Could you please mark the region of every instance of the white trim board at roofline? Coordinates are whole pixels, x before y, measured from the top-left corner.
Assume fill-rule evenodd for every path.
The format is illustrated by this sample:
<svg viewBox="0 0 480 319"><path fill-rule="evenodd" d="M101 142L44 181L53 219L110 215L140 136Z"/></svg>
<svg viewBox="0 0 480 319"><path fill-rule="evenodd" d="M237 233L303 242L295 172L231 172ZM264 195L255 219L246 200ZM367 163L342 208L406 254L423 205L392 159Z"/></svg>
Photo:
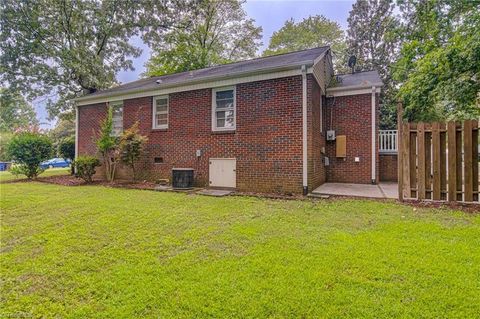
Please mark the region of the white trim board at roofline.
<svg viewBox="0 0 480 319"><path fill-rule="evenodd" d="M154 90L149 90L131 93L99 97L97 98L93 97L90 99L84 99L89 96L84 97L80 100L76 100L76 105L78 106L102 103L120 100L124 100L145 97L160 95L165 95L173 93L196 90L236 85L237 84L253 82L273 79L294 76L302 76L301 67L296 67L298 68L287 70L260 74L256 74L248 76L225 79L191 84L179 85L167 88ZM307 70L308 75L312 73L312 69L310 66Z"/></svg>
<svg viewBox="0 0 480 319"><path fill-rule="evenodd" d="M326 91L326 98L330 97L347 96L352 95L367 94L371 94L372 92L372 88L376 87L375 92L376 93L380 93L382 89L378 86L382 86L381 82L376 84L372 84L367 86L354 86L346 87L332 88L328 88Z"/></svg>

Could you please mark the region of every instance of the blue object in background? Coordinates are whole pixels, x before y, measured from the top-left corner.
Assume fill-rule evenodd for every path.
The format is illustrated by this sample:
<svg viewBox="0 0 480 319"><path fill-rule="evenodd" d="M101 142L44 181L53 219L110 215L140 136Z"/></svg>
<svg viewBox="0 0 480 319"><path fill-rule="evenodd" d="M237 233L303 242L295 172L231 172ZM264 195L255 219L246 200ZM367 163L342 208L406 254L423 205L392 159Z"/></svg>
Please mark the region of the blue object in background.
<svg viewBox="0 0 480 319"><path fill-rule="evenodd" d="M42 169L53 168L62 168L69 167L70 165L70 160L61 158L54 158L52 159L51 159L41 163L40 166Z"/></svg>
<svg viewBox="0 0 480 319"><path fill-rule="evenodd" d="M4 171L8 170L11 164L10 162L0 162L0 171Z"/></svg>

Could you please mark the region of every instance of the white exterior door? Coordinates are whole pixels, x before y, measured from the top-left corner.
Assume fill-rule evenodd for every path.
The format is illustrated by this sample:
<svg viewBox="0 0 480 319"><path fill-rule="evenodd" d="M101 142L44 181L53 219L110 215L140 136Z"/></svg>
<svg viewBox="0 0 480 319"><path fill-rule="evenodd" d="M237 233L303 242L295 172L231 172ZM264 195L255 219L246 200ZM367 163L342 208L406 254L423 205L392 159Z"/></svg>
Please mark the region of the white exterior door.
<svg viewBox="0 0 480 319"><path fill-rule="evenodd" d="M236 188L236 159L232 158L215 158L213 159L209 159L209 183L210 187L215 187Z"/></svg>

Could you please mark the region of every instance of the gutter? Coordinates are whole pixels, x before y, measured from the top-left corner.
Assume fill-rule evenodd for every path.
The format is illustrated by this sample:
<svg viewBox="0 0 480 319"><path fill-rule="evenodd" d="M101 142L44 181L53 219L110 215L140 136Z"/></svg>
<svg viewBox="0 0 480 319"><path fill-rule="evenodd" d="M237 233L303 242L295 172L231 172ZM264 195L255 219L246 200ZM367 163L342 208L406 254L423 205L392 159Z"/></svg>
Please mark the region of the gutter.
<svg viewBox="0 0 480 319"><path fill-rule="evenodd" d="M369 89L372 87L382 87L383 85L383 83L371 83L369 84L365 84L350 86L341 87L337 87L327 88L327 92L333 92L346 91L364 89Z"/></svg>
<svg viewBox="0 0 480 319"><path fill-rule="evenodd" d="M193 79L169 84L161 85L161 84L154 88L142 89L143 88L122 91L122 90L114 92L110 94L108 92L102 93L101 91L97 94L88 95L75 98L73 101L80 102L105 98L111 98L117 96L123 96L123 95L147 92L170 88L179 87L212 81L224 80L238 77L242 77L267 73L272 73L280 71L293 70L303 65L313 66L313 61L309 60L307 61L299 62L292 65L270 68L264 68L248 71L232 73L224 75L203 77L198 79Z"/></svg>
<svg viewBox="0 0 480 319"><path fill-rule="evenodd" d="M371 159L371 176L372 184L376 184L376 153L377 155L376 142L377 137L376 134L376 87L372 86L371 109L371 131L372 137L371 154L372 152Z"/></svg>

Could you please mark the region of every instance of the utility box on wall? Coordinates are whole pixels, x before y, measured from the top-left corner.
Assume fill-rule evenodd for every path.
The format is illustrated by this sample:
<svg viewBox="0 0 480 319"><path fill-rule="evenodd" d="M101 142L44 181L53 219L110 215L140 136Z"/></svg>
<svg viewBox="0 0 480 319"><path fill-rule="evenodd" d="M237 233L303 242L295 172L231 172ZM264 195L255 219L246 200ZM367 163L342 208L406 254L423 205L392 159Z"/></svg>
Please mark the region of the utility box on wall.
<svg viewBox="0 0 480 319"><path fill-rule="evenodd" d="M336 157L339 158L345 158L346 156L346 135L339 135L337 136L336 137Z"/></svg>

